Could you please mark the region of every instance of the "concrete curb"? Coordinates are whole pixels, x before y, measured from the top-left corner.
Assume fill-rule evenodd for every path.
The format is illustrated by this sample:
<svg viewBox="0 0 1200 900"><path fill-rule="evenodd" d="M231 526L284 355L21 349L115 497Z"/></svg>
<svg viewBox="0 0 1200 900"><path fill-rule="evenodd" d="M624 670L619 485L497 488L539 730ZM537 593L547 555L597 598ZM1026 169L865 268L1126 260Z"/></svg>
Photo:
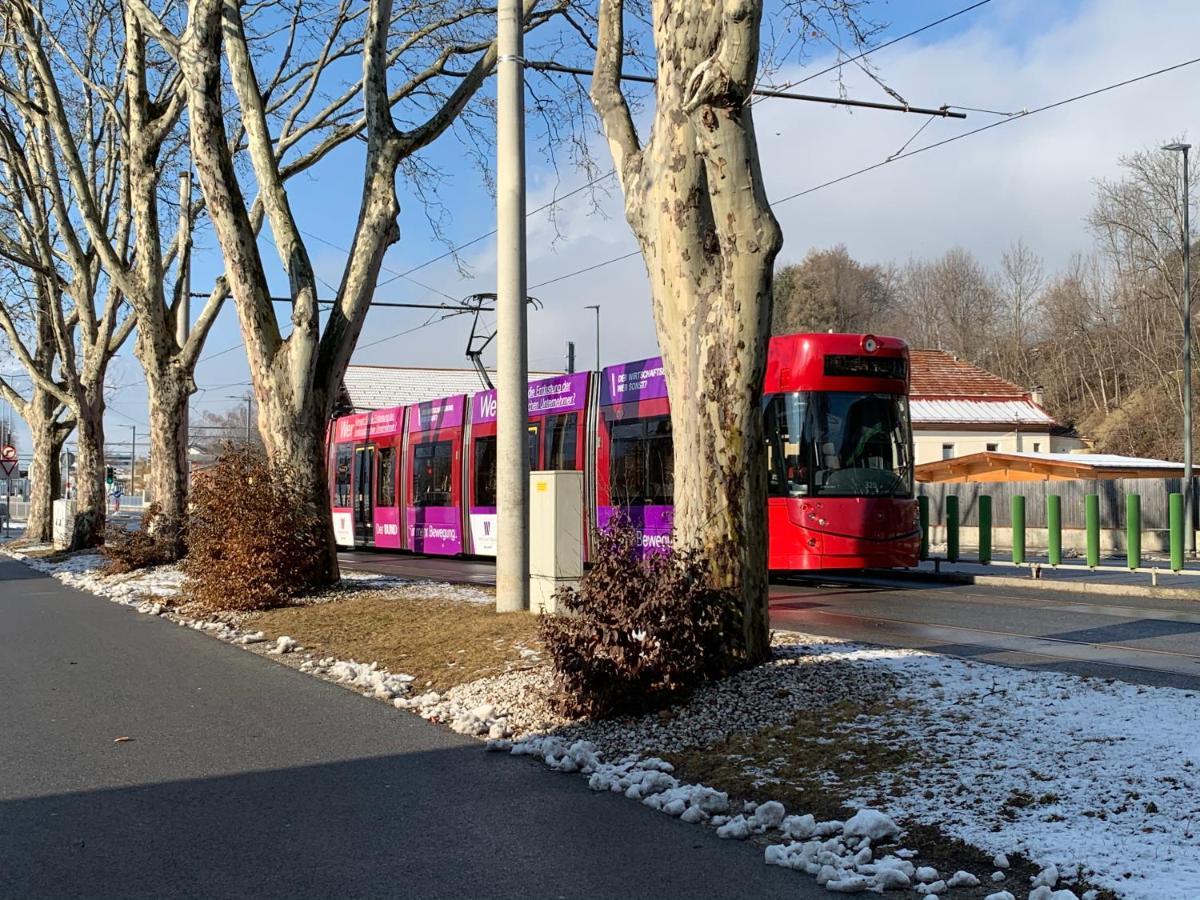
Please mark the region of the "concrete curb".
<svg viewBox="0 0 1200 900"><path fill-rule="evenodd" d="M1043 575L1040 579L1000 575L980 575L958 572L931 573L900 570L868 570L862 574L844 573L814 573L798 576L805 579L819 579L826 582L905 587L922 584L945 585L964 585L1041 590L1062 593L1089 594L1102 596L1135 597L1181 601L1200 602L1200 589L1179 588L1145 585L1054 579L1052 569L1042 568Z"/></svg>

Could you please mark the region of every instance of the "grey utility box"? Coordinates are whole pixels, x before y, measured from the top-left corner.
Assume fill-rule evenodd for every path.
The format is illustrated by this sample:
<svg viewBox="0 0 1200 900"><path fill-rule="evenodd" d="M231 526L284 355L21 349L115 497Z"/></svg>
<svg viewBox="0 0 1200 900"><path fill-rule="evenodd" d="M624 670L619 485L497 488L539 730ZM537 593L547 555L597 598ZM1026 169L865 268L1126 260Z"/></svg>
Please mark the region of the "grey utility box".
<svg viewBox="0 0 1200 900"><path fill-rule="evenodd" d="M73 535L76 506L76 501L62 499L52 501L52 531L53 543L56 549L65 549L70 545Z"/></svg>
<svg viewBox="0 0 1200 900"><path fill-rule="evenodd" d="M578 471L536 471L530 473L530 607L532 612L557 612L553 594L560 588L577 585L583 573L583 473Z"/></svg>

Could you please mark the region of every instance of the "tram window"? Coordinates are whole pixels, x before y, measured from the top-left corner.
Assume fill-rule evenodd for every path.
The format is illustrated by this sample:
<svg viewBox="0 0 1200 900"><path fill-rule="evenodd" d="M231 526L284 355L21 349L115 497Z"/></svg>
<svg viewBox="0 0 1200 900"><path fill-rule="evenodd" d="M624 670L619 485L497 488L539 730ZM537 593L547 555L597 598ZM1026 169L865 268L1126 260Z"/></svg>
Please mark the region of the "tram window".
<svg viewBox="0 0 1200 900"><path fill-rule="evenodd" d="M578 424L577 412L560 415L550 416L544 421L545 433L543 457L545 470L576 470L577 422Z"/></svg>
<svg viewBox="0 0 1200 900"><path fill-rule="evenodd" d="M810 442L805 441L803 435L807 406L807 397L803 393L789 396L777 395L765 398L765 413L764 432L767 445L768 475L768 494L772 496L793 497L807 494L811 467Z"/></svg>
<svg viewBox="0 0 1200 900"><path fill-rule="evenodd" d="M395 447L383 447L378 452L378 468L377 507L394 507L396 499Z"/></svg>
<svg viewBox="0 0 1200 900"><path fill-rule="evenodd" d="M451 468L452 442L448 440L416 444L413 449L413 507L443 507L452 505L451 478Z"/></svg>
<svg viewBox="0 0 1200 900"><path fill-rule="evenodd" d="M474 439L474 486L473 503L477 506L492 507L496 506L496 479L497 475L496 436L487 436Z"/></svg>
<svg viewBox="0 0 1200 900"><path fill-rule="evenodd" d="M344 508L350 506L352 448L348 445L337 445L335 464L335 493L334 506Z"/></svg>
<svg viewBox="0 0 1200 900"><path fill-rule="evenodd" d="M912 472L909 456L909 426L907 402L903 396L841 392L815 392L810 395L809 422L811 426L815 461L813 484L815 493L838 496L888 495L892 496L912 494Z"/></svg>
<svg viewBox="0 0 1200 900"><path fill-rule="evenodd" d="M611 503L618 506L663 505L673 503L673 447L669 416L658 416L615 423L612 427L609 477L611 488Z"/></svg>

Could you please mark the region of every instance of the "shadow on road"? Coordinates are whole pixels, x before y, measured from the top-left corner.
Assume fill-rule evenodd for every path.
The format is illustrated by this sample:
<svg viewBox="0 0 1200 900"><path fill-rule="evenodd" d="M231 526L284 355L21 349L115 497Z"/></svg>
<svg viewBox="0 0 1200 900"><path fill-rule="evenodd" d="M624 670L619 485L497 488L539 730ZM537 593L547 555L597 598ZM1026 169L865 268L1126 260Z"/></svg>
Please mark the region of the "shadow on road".
<svg viewBox="0 0 1200 900"><path fill-rule="evenodd" d="M4 859L4 896L59 897L447 897L716 897L736 894L811 896L795 874L762 864L761 853L610 795L591 795L583 778L528 771L537 764L523 760L492 758L487 779L463 775L480 766L481 749L475 746L242 774L0 802L0 859ZM113 750L137 752L134 743Z"/></svg>

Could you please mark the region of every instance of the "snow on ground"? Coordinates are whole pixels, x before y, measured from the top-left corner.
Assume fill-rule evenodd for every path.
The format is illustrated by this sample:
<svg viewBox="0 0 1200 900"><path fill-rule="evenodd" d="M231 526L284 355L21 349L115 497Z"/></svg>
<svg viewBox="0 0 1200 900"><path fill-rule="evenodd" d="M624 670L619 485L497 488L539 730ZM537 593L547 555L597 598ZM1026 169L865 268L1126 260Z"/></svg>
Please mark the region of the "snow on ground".
<svg viewBox="0 0 1200 900"><path fill-rule="evenodd" d="M1200 897L1200 696L1191 691L1149 687L978 663L914 651L871 648L796 634L778 634L776 661L704 688L668 718L652 715L630 720L563 723L545 705L550 679L543 669L464 685L452 692L463 705L487 702L510 715L505 719L518 737L543 729L548 735L513 744L513 752L537 756L558 770L583 771L582 761L566 762L577 742L608 769L610 787L627 793L645 753L708 745L730 732L751 733L786 721L802 707L817 708L851 695L869 702L883 694L892 697L891 712L858 718L850 726L865 737L897 732L921 750L919 762L897 778L886 813L901 822L925 823L994 854L1019 853L1068 877L1080 877L1132 899ZM825 859L812 874L858 851L848 843L804 849L812 840L778 845L773 862L803 869ZM877 886L876 860L867 860L865 872L839 868L847 883L824 873L838 891ZM1049 885L1006 886L1018 896L1066 900ZM730 837L744 837L756 828L735 818L719 823ZM691 807L678 796L669 794L662 810L679 816ZM987 882L991 872L969 873ZM696 786L667 785L684 793Z"/></svg>

